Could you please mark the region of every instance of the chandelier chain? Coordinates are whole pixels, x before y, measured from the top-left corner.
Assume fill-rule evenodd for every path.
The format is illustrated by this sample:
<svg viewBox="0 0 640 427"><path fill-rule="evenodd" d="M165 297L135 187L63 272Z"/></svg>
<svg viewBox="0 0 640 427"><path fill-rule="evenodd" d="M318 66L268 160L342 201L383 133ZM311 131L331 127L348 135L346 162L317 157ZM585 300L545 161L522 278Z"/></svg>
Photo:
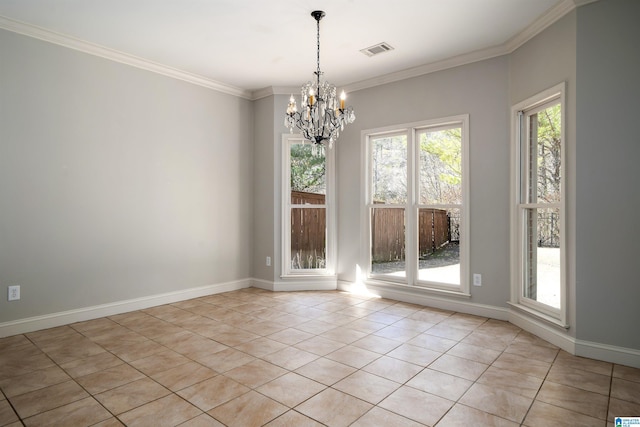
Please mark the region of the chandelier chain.
<svg viewBox="0 0 640 427"><path fill-rule="evenodd" d="M317 18L317 75L318 85L320 81L320 76L321 72L320 67L320 20L321 19Z"/></svg>

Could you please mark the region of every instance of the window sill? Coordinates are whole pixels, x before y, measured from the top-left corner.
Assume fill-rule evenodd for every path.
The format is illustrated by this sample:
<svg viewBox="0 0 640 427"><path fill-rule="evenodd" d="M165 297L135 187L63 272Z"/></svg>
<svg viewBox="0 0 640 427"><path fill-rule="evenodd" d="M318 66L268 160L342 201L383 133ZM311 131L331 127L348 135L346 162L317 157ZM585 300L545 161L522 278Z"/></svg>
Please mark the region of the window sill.
<svg viewBox="0 0 640 427"><path fill-rule="evenodd" d="M404 291L414 292L420 294L426 294L443 297L450 297L466 299L471 298L471 294L462 291L427 287L415 285L409 285L392 281L385 281L373 278L369 278L365 283L374 287L379 287L391 290L396 290L401 289Z"/></svg>
<svg viewBox="0 0 640 427"><path fill-rule="evenodd" d="M337 280L337 275L332 273L303 272L299 273L282 275L279 277L282 279L301 279L308 278L316 280L323 279L328 281Z"/></svg>

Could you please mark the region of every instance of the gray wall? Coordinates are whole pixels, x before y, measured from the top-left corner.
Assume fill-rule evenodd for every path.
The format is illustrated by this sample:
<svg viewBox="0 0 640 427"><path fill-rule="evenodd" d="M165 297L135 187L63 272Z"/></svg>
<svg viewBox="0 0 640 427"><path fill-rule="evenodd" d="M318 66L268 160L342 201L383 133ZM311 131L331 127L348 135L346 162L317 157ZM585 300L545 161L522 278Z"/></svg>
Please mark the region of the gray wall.
<svg viewBox="0 0 640 427"><path fill-rule="evenodd" d="M274 221L279 220L279 214L274 210L280 207L274 200L274 181L275 173L274 148L277 137L274 133L274 117L278 116L274 109L274 97L270 96L254 102L255 121L254 126L254 156L256 160L253 174L253 198L254 202L252 246L253 250L253 277L270 282L274 280L274 268L280 258L279 253L275 251L276 240L274 228ZM272 267L266 266L265 260L268 255L272 257Z"/></svg>
<svg viewBox="0 0 640 427"><path fill-rule="evenodd" d="M274 110L273 123L274 134L273 161L275 169L273 180L274 190L273 194L274 210L274 216L275 220L273 224L274 246L274 259L277 261L273 264L274 276L274 282L283 282L281 276L283 273L282 262L282 206L283 202L282 197L282 171L283 145L282 140L283 134L289 134L289 129L284 127L284 116L289 100L289 95L278 95L273 97L273 106Z"/></svg>
<svg viewBox="0 0 640 427"><path fill-rule="evenodd" d="M567 311L570 335L575 336L576 326L575 311L575 268L576 252L575 247L576 181L576 14L574 10L509 55L509 107L565 81L566 95L565 111L566 115L565 132L566 167L565 188L567 231L565 229L567 266L567 288L568 292Z"/></svg>
<svg viewBox="0 0 640 427"><path fill-rule="evenodd" d="M256 279L268 281L268 286L288 281L282 278L282 178L283 135L289 134L289 130L284 127L284 117L290 95L272 95L255 101L255 149L256 167L254 173L254 197L255 203L254 220L254 265L253 272ZM269 267L265 265L265 256L271 256L273 264Z"/></svg>
<svg viewBox="0 0 640 427"><path fill-rule="evenodd" d="M0 223L0 285L5 293L7 284L19 284L22 288L22 300L8 303L5 296L0 297L0 322L230 281L251 277L252 251L252 102L6 31L0 30Z"/></svg>
<svg viewBox="0 0 640 427"><path fill-rule="evenodd" d="M640 205L640 138L638 130L640 89L640 49L637 44L640 39L640 3L636 0L602 0L578 9L577 44L577 212L576 216L577 270L576 278L577 298L577 338L595 342L640 349L640 309L640 282L636 268L639 254L640 228L637 224Z"/></svg>
<svg viewBox="0 0 640 427"><path fill-rule="evenodd" d="M509 299L509 272L507 268L509 256L509 131L508 102L508 57L496 58L356 92L349 94L349 102L356 110L357 118L355 123L347 127L337 143L337 165L339 249L338 272L340 280L355 281L356 265L360 263L360 247L361 131L370 129L462 114L470 114L470 157L469 161L470 205L470 273L482 273L484 286L471 288L473 302L503 307Z"/></svg>

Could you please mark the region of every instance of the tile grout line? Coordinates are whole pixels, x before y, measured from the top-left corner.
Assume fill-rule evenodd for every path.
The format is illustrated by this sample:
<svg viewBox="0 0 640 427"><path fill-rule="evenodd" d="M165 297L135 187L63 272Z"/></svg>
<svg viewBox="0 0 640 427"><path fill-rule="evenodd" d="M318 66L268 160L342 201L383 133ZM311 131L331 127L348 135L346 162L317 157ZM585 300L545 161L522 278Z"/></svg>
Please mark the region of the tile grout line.
<svg viewBox="0 0 640 427"><path fill-rule="evenodd" d="M36 413L24 418L19 414L16 408L14 408L13 404L6 395L5 396L15 412L23 426L26 426L25 421L29 418L34 417L42 413L52 410L57 409L71 403L74 403L83 399L79 399L47 410L42 412ZM61 368L59 364L49 356L49 353L43 350L35 341L25 334L20 334L23 336L34 346L55 366L60 369L68 375L65 370ZM70 379L62 382L58 384L61 384L68 381L72 381L75 383L91 396L82 386L75 381L75 379L69 376ZM51 387L51 385L42 388ZM42 370L43 369L38 369L34 371ZM65 326L70 326L68 325L62 325Z"/></svg>
<svg viewBox="0 0 640 427"><path fill-rule="evenodd" d="M96 395L115 389L119 387L128 385L138 380L132 380L108 390L105 390L94 395L84 388L81 384L76 381L77 384L81 387L88 393L90 397L106 410L113 417L126 426L126 423L119 417L127 412L138 408L144 405L161 399L163 397L155 399L151 401L147 402L123 412L119 414L115 414L104 405L100 400L96 398ZM98 346L106 352L112 355L121 361L125 364L138 372L145 377L153 381L161 386L167 388L160 384L152 378L145 373L141 371L134 366L131 365L131 363L126 361L110 350L106 348L102 345L92 340L91 338L80 331L77 331L82 335ZM120 326L132 332L138 333L137 332L128 327L110 319L109 319ZM65 370L60 365L59 368ZM147 337L150 340L155 342L155 341ZM75 330L71 324L70 326ZM172 392L171 390L167 389L168 391ZM161 346L162 344L157 343Z"/></svg>
<svg viewBox="0 0 640 427"><path fill-rule="evenodd" d="M605 421L608 425L609 416L612 396L611 395L613 391L613 383L615 367L615 364L612 364L610 375L609 390L607 402L607 408L605 417L606 417Z"/></svg>
<svg viewBox="0 0 640 427"><path fill-rule="evenodd" d="M540 392L545 383L554 364L558 358L560 351L558 350L553 360L550 364L550 366L535 394L532 401L523 418L520 424L522 426L524 426L524 423L532 408L535 403Z"/></svg>
<svg viewBox="0 0 640 427"><path fill-rule="evenodd" d="M9 398L1 388L0 387L0 391L11 408L18 419L18 421L23 425L21 426L25 426L25 425L22 418L21 417L18 413L12 402L9 399Z"/></svg>
<svg viewBox="0 0 640 427"><path fill-rule="evenodd" d="M488 365L483 371L472 383L465 392L461 394L451 407L441 416L435 424L436 425L443 419L444 419L449 412L458 404L467 406L459 402L473 386L473 385L477 384L478 379L486 372L491 365ZM474 331L472 330L460 340L446 352L443 353L443 355L460 343ZM478 327L488 322L488 317L482 324L478 326ZM426 370L431 364L430 364L425 367L425 371ZM500 354L501 354L505 351L503 350ZM494 361L499 357L498 355Z"/></svg>

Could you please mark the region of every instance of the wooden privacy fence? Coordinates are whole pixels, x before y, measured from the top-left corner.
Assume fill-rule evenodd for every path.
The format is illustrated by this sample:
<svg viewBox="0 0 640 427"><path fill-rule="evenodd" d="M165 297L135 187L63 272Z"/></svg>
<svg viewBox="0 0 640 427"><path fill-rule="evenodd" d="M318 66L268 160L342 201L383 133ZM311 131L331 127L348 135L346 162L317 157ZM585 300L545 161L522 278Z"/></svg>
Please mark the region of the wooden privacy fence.
<svg viewBox="0 0 640 427"><path fill-rule="evenodd" d="M325 195L323 194L312 193L297 191L291 191L291 205L302 204L325 204Z"/></svg>
<svg viewBox="0 0 640 427"><path fill-rule="evenodd" d="M372 210L371 216L372 232L372 262L385 262L403 260L405 255L405 238L404 209L398 208L380 208ZM432 253L451 240L451 222L446 210L424 208L419 210L418 221L419 229L419 253L421 257Z"/></svg>
<svg viewBox="0 0 640 427"><path fill-rule="evenodd" d="M292 268L321 268L325 267L326 227L326 209L324 208L291 208L291 256ZM321 205L325 203L325 195L321 194L293 191L291 193L291 204L301 205L302 204Z"/></svg>
<svg viewBox="0 0 640 427"><path fill-rule="evenodd" d="M382 209L378 208L371 210L371 217L372 263L380 262L402 260L405 258L405 236L404 209L400 208L388 208Z"/></svg>
<svg viewBox="0 0 640 427"><path fill-rule="evenodd" d="M291 208L291 260L293 268L324 268L326 240L326 208ZM405 237L404 208L376 208L371 211L372 237L372 262L387 262L405 259ZM432 253L448 242L456 239L452 239L451 220L445 209L419 209L418 221L419 239L419 253L421 257ZM296 191L291 191L291 205L324 205L326 195Z"/></svg>
<svg viewBox="0 0 640 427"><path fill-rule="evenodd" d="M451 235L450 219L445 210L437 209L420 209L418 218L419 224L419 255L422 256L433 253L444 244L452 240Z"/></svg>

